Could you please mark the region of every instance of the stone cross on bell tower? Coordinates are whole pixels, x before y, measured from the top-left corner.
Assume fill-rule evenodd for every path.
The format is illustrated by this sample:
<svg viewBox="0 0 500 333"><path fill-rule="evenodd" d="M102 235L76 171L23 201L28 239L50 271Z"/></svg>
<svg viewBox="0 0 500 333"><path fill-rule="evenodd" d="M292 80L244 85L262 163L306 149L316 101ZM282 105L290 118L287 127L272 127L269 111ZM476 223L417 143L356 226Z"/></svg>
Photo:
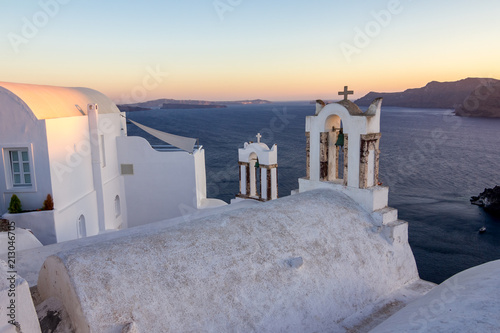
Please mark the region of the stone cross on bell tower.
<svg viewBox="0 0 500 333"><path fill-rule="evenodd" d="M351 91L348 90L348 86L344 86L344 91L338 92L338 95L343 95L344 97L344 101L347 101L348 99L348 95L350 95L354 94L354 91L351 90Z"/></svg>
<svg viewBox="0 0 500 333"><path fill-rule="evenodd" d="M257 139L257 143L260 143L260 141L262 137L262 136L259 132L256 136Z"/></svg>

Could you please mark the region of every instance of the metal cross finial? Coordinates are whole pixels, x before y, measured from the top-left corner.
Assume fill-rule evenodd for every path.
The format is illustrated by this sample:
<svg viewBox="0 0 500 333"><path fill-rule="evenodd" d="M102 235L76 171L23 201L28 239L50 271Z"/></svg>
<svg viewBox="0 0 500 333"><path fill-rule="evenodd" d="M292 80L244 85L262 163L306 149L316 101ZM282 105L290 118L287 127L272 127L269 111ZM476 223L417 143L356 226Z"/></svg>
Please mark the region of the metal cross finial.
<svg viewBox="0 0 500 333"><path fill-rule="evenodd" d="M348 95L353 94L354 94L354 91L351 90L351 91L348 90L348 86L344 86L344 91L338 92L338 95L343 95L344 97L344 101L347 101L348 99Z"/></svg>
<svg viewBox="0 0 500 333"><path fill-rule="evenodd" d="M260 141L261 137L262 137L260 133L259 132L256 136L257 138L257 142L260 143Z"/></svg>

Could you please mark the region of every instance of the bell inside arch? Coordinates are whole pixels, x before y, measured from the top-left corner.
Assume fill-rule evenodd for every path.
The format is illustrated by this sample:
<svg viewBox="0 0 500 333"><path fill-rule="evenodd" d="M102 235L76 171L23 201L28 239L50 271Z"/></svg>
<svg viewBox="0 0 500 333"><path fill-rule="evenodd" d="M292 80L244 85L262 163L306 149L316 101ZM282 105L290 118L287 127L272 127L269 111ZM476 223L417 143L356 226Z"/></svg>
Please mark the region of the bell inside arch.
<svg viewBox="0 0 500 333"><path fill-rule="evenodd" d="M339 132L337 140L335 144L337 146L344 146L344 136L343 131L344 130L340 129L340 132Z"/></svg>

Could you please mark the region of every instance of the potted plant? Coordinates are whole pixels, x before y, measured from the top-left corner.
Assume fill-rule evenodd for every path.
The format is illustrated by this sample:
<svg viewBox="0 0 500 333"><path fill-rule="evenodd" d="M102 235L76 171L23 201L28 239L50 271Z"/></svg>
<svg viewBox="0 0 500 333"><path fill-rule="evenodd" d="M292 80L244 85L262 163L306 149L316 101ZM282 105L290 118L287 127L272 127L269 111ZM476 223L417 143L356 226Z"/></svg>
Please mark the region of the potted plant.
<svg viewBox="0 0 500 333"><path fill-rule="evenodd" d="M53 199L51 195L52 194L48 194L45 201L44 200L42 210L53 210L54 208L54 204Z"/></svg>
<svg viewBox="0 0 500 333"><path fill-rule="evenodd" d="M10 203L8 209L9 213L14 214L23 212L22 211L22 207L20 199L18 198L16 194L13 194L11 198Z"/></svg>

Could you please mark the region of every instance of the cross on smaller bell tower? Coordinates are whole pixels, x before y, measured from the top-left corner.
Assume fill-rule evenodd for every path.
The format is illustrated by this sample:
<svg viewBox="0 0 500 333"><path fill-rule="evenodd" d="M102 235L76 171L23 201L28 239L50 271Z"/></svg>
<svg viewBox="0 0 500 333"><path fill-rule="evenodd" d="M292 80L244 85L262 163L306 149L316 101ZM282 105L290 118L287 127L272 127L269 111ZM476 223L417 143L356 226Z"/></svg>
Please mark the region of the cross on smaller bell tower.
<svg viewBox="0 0 500 333"><path fill-rule="evenodd" d="M257 143L261 143L260 142L261 137L262 137L260 133L259 133L256 135L257 139Z"/></svg>
<svg viewBox="0 0 500 333"><path fill-rule="evenodd" d="M348 90L348 86L344 86L344 91L338 92L338 95L343 95L344 97L344 101L347 101L348 99L348 95L354 94L354 91L351 90L351 91Z"/></svg>

